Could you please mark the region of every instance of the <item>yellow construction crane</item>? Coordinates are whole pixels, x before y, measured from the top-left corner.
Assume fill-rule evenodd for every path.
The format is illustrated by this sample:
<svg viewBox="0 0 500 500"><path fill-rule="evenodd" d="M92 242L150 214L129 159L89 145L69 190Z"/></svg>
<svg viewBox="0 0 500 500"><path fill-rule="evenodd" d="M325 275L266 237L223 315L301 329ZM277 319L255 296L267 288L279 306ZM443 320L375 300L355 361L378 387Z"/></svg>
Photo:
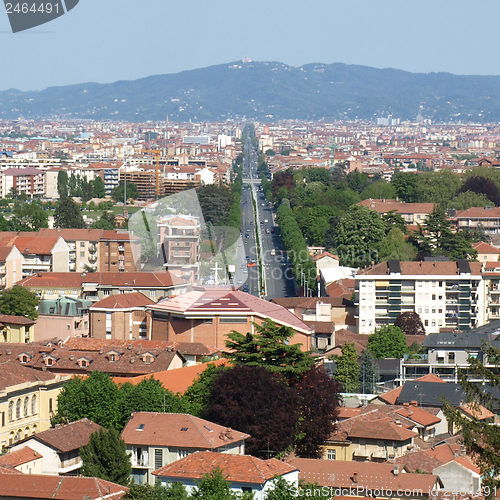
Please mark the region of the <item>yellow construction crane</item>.
<svg viewBox="0 0 500 500"><path fill-rule="evenodd" d="M156 199L158 199L160 194L160 158L161 150L156 149L154 150L145 150L146 153L154 153L156 158L156 182L155 191Z"/></svg>

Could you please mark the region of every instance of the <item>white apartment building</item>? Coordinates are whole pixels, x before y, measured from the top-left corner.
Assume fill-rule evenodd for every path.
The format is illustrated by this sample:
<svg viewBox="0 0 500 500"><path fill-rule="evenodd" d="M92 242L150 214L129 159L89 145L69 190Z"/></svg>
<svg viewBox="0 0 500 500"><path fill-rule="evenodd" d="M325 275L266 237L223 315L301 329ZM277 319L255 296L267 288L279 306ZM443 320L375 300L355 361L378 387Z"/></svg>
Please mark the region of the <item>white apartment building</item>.
<svg viewBox="0 0 500 500"><path fill-rule="evenodd" d="M411 311L419 313L427 333L437 333L443 328L466 330L483 325L488 321L486 285L481 274L482 264L478 262L470 262L463 260L455 262L446 261L404 262L390 260L362 270L356 276L356 313L358 333L370 334L383 325L392 324L401 313Z"/></svg>

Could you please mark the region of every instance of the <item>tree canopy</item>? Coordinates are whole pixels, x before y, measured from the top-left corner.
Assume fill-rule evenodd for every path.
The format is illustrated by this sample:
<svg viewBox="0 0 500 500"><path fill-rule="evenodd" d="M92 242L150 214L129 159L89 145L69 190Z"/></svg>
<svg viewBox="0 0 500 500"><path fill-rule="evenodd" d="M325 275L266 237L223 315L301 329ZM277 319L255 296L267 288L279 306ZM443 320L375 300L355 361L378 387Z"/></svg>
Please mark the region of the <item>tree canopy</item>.
<svg viewBox="0 0 500 500"><path fill-rule="evenodd" d="M86 226L79 207L72 199L67 197L60 200L57 204L54 214L54 226L58 228L85 228Z"/></svg>
<svg viewBox="0 0 500 500"><path fill-rule="evenodd" d="M24 316L35 321L38 315L37 309L39 301L35 294L23 287L16 285L10 289L0 291L0 311L2 314L11 315Z"/></svg>
<svg viewBox="0 0 500 500"><path fill-rule="evenodd" d="M341 348L342 352L341 356L335 356L334 359L336 365L335 378L341 385L343 392L348 392L355 393L359 391L359 387L360 367L358 361L358 356L353 343L346 343Z"/></svg>
<svg viewBox="0 0 500 500"><path fill-rule="evenodd" d="M296 392L286 384L282 377L260 366L236 366L222 371L212 383L210 398L208 408L203 417L218 424L234 428L251 436L246 442L246 452L252 455L267 458L278 454L292 447L298 419L297 411L297 399Z"/></svg>
<svg viewBox="0 0 500 500"><path fill-rule="evenodd" d="M399 327L390 325L388 326L383 326L373 334L369 336L367 348L373 355L376 359L391 358L402 358L407 351L406 337Z"/></svg>
<svg viewBox="0 0 500 500"><path fill-rule="evenodd" d="M82 475L89 477L96 477L126 486L130 481L130 477L132 470L131 463L126 449L126 445L118 432L114 428L102 429L91 434L90 439L88 444L80 449L80 455L83 463L82 468Z"/></svg>
<svg viewBox="0 0 500 500"><path fill-rule="evenodd" d="M229 334L226 343L228 351L224 353L226 357L233 360L235 364L250 366L261 366L273 372L282 374L289 379L301 375L311 368L313 361L309 354L301 350L300 344L290 344L289 342L294 333L292 328L277 324L268 318L262 325L254 324L255 334L248 333L244 334L234 331Z"/></svg>
<svg viewBox="0 0 500 500"><path fill-rule="evenodd" d="M420 317L417 312L411 311L407 311L400 314L396 319L394 326L398 327L402 330L404 334L409 335L425 335L425 330L424 326Z"/></svg>

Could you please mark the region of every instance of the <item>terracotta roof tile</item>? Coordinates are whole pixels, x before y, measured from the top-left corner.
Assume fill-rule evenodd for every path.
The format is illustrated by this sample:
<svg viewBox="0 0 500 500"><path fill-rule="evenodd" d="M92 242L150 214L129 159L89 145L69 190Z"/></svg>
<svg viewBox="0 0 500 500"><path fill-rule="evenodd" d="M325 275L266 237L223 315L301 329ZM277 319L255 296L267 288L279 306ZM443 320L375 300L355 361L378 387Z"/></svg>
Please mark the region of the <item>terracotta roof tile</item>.
<svg viewBox="0 0 500 500"><path fill-rule="evenodd" d="M25 498L69 500L80 500L84 494L89 500L104 498L113 500L122 498L127 492L128 488L116 484L102 479L70 476L55 476L31 474L27 476L23 474L2 474L0 482L0 497L5 498L16 498L20 497Z"/></svg>
<svg viewBox="0 0 500 500"><path fill-rule="evenodd" d="M76 450L88 444L91 434L100 430L101 426L86 418L80 420L44 431L29 437L25 440L35 439L63 453Z"/></svg>
<svg viewBox="0 0 500 500"><path fill-rule="evenodd" d="M89 308L92 310L101 308L108 309L124 309L140 307L144 307L155 303L155 302L140 292L132 292L128 293L111 295L96 302Z"/></svg>
<svg viewBox="0 0 500 500"><path fill-rule="evenodd" d="M163 478L189 478L198 480L217 467L221 469L227 481L240 483L261 485L275 476L289 473L297 470L297 468L279 460L273 459L264 460L248 455L239 455L204 451L200 451L192 454L160 469L154 471L154 474Z"/></svg>
<svg viewBox="0 0 500 500"><path fill-rule="evenodd" d="M422 490L426 495L439 480L437 476L429 474L423 474L404 473L394 474L394 464L382 463L313 459L295 458L289 463L299 469L299 479L312 483L317 483L321 486L331 486L337 488L361 488L373 490L382 489L391 491L416 490Z"/></svg>
<svg viewBox="0 0 500 500"><path fill-rule="evenodd" d="M115 377L113 380L117 383L130 383L135 386L145 379L150 378L160 381L165 388L175 393L184 393L193 383L199 376L206 369L211 365L220 366L228 364L228 360L224 359L220 359L212 361L171 370L154 372L155 373L130 378L120 377Z"/></svg>
<svg viewBox="0 0 500 500"><path fill-rule="evenodd" d="M127 445L143 445L194 448L212 450L247 439L249 435L188 414L144 412L134 412L122 432L122 437Z"/></svg>
<svg viewBox="0 0 500 500"><path fill-rule="evenodd" d="M0 457L0 465L8 467L16 467L23 464L42 458L41 454L27 446L14 451L11 451Z"/></svg>

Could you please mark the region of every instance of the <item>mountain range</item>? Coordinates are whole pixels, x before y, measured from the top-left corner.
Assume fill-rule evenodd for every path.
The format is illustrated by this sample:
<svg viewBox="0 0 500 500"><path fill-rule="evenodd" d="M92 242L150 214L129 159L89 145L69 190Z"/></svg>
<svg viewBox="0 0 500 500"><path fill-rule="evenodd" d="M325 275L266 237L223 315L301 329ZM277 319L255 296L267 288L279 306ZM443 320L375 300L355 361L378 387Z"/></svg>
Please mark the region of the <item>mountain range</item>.
<svg viewBox="0 0 500 500"><path fill-rule="evenodd" d="M448 73L413 73L395 69L380 69L356 65L314 63L296 67L277 62L247 62L239 61L171 74L157 75L130 81L119 81L112 83L86 83L48 88L41 91L22 91L11 89L0 92L0 119L35 118L53 118L138 121L163 120L167 117L172 121L219 121L229 119L254 119L271 121L281 119L322 120L370 120L389 115L396 118L415 120L420 109L423 117L439 122L500 122L500 76L455 75Z"/></svg>

